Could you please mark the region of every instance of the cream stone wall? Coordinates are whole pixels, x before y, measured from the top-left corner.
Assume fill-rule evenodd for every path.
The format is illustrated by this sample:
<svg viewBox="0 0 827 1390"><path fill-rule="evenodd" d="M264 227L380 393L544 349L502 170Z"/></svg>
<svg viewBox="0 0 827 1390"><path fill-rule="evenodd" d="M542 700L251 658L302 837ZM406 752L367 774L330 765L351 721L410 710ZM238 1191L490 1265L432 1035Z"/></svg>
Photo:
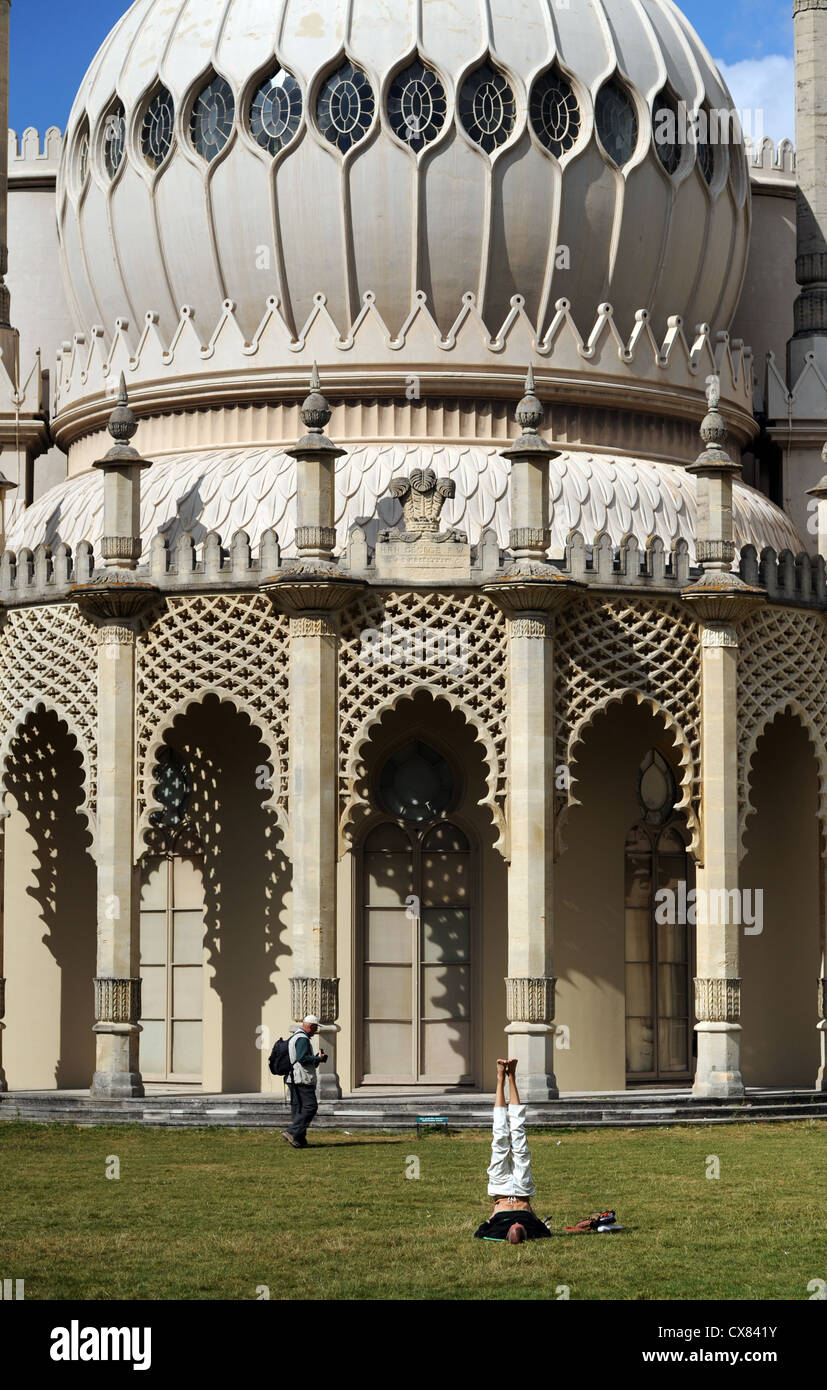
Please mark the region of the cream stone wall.
<svg viewBox="0 0 827 1390"><path fill-rule="evenodd" d="M732 328L732 336L743 339L753 350L755 375L763 383L767 352L773 351L779 370L785 370L787 342L793 331L793 304L798 292L795 276L796 233L794 181L763 184L753 183L752 192L753 221L744 287Z"/></svg>
<svg viewBox="0 0 827 1390"><path fill-rule="evenodd" d="M10 1089L88 1088L95 1065L93 982L95 971L95 874L84 823L77 813L81 782L80 759L66 730L50 712L27 724L23 737L15 742L5 802L5 926L6 1028L3 1035L4 1067Z"/></svg>
<svg viewBox="0 0 827 1390"><path fill-rule="evenodd" d="M758 743L752 769L752 800L757 812L748 820L740 879L741 887L764 890L764 926L761 935L741 936L742 1012L742 1072L745 1085L812 1087L819 1063L816 990L819 972L819 844L817 772L813 749L800 722L789 714L776 719Z"/></svg>

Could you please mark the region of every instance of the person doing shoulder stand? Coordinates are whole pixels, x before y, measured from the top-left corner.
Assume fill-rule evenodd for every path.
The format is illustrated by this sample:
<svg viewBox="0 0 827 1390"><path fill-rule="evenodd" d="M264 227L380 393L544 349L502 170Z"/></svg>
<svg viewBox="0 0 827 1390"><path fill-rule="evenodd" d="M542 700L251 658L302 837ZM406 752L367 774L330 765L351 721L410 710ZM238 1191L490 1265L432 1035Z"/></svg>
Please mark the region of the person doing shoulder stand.
<svg viewBox="0 0 827 1390"><path fill-rule="evenodd" d="M550 1233L545 1223L534 1214L530 1200L535 1192L525 1128L526 1105L520 1103L516 1077L517 1060L498 1059L496 1089L493 1114L493 1129L491 1162L488 1168L488 1194L495 1200L491 1217L474 1232L475 1237L519 1243L525 1240L549 1237ZM506 1077L509 1081L509 1103L506 1108L505 1089Z"/></svg>
<svg viewBox="0 0 827 1390"><path fill-rule="evenodd" d="M283 1133L283 1137L295 1148L308 1148L306 1132L318 1109L316 1093L318 1066L328 1058L325 1052L314 1053L310 1040L318 1032L319 1020L315 1015L306 1015L300 1027L290 1036L288 1049L291 1071L288 1082L291 1106L291 1123Z"/></svg>

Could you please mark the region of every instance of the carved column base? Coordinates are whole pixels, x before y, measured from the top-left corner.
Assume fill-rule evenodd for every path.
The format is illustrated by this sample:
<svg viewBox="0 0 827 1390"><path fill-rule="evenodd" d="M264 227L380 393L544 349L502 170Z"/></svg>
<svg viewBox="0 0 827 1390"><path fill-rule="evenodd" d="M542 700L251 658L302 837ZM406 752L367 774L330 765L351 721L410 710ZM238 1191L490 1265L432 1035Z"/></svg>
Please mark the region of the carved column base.
<svg viewBox="0 0 827 1390"><path fill-rule="evenodd" d="M2 1064L2 1035L5 1025L2 1021L5 1010L5 978L0 976L0 1092L4 1092L8 1090L5 1073Z"/></svg>
<svg viewBox="0 0 827 1390"><path fill-rule="evenodd" d="M819 1010L819 1019L817 1027L819 1033L820 1055L820 1064L816 1078L815 1089L827 1093L827 979L821 978L819 982L818 990Z"/></svg>
<svg viewBox="0 0 827 1390"><path fill-rule="evenodd" d="M145 1093L139 1066L139 1039L141 1028L137 1021L141 1011L141 980L136 978L117 979L99 976L95 981L95 1000L97 1021L93 1030L96 1036L96 1069L92 1079L91 1094L109 1097L142 1097Z"/></svg>
<svg viewBox="0 0 827 1390"><path fill-rule="evenodd" d="M539 1101L559 1098L559 1092L554 1071L554 1047L555 979L551 977L506 977L506 1014L509 1021L505 1031L508 1036L508 1056L516 1056L518 1062L517 1077L521 1101Z"/></svg>
<svg viewBox="0 0 827 1390"><path fill-rule="evenodd" d="M740 1070L741 1027L740 1023L741 979L732 977L695 978L695 1011L698 1021L694 1027L698 1037L698 1051L693 1093L697 1098L739 1098L744 1096L744 1085Z"/></svg>
<svg viewBox="0 0 827 1390"><path fill-rule="evenodd" d="M320 1100L341 1099L342 1091L337 1069L337 1051L338 1035L341 1030L339 1024L319 1024L319 1047L328 1055L328 1061L319 1067L317 1082L317 1095Z"/></svg>

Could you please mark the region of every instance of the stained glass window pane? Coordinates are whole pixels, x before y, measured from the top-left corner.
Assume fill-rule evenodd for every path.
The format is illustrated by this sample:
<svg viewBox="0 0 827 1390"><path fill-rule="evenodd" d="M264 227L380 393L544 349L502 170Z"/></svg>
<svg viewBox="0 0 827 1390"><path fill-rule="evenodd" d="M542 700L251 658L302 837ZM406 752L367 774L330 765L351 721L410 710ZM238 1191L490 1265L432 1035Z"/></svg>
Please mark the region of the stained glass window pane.
<svg viewBox="0 0 827 1390"><path fill-rule="evenodd" d="M174 126L174 103L171 95L166 88L160 86L151 99L142 123L141 146L146 159L156 168L162 164L168 155L172 145Z"/></svg>
<svg viewBox="0 0 827 1390"><path fill-rule="evenodd" d="M710 144L707 140L699 140L697 149L698 161L704 178L707 184L710 185L714 176L715 168L715 153L714 146Z"/></svg>
<svg viewBox="0 0 827 1390"><path fill-rule="evenodd" d="M459 98L459 115L465 129L473 141L489 154L509 138L516 124L516 101L513 91L504 75L486 62L469 75L463 84Z"/></svg>
<svg viewBox="0 0 827 1390"><path fill-rule="evenodd" d="M661 92L655 98L653 105L653 130L656 150L660 161L667 173L674 174L680 162L681 154L675 103L667 93Z"/></svg>
<svg viewBox="0 0 827 1390"><path fill-rule="evenodd" d="M599 90L595 105L595 115L598 134L605 151L618 167L625 165L632 157L637 142L638 126L634 105L624 88L614 80L610 80Z"/></svg>
<svg viewBox="0 0 827 1390"><path fill-rule="evenodd" d="M363 71L347 61L326 80L320 92L316 107L316 116L319 129L324 138L344 153L364 138L371 126L375 112L375 100L369 80Z"/></svg>
<svg viewBox="0 0 827 1390"><path fill-rule="evenodd" d="M250 111L250 131L257 143L273 156L287 146L295 136L300 126L302 114L302 99L300 87L295 77L289 72L280 68L275 74L265 80L254 94Z"/></svg>
<svg viewBox="0 0 827 1390"><path fill-rule="evenodd" d="M85 184L88 172L89 152L89 134L88 129L84 129L79 141L78 147L77 166L78 188L82 189Z"/></svg>
<svg viewBox="0 0 827 1390"><path fill-rule="evenodd" d="M437 137L445 123L447 104L445 91L436 73L417 61L396 76L390 86L387 102L388 117L395 135L417 153Z"/></svg>
<svg viewBox="0 0 827 1390"><path fill-rule="evenodd" d="M223 78L216 76L197 98L190 119L190 132L193 144L198 152L209 162L216 158L225 147L232 133L235 113L235 99L231 88Z"/></svg>
<svg viewBox="0 0 827 1390"><path fill-rule="evenodd" d="M579 107L572 86L558 72L552 70L540 76L532 91L529 106L529 114L535 133L546 148L558 158L575 144L580 131L581 120Z"/></svg>

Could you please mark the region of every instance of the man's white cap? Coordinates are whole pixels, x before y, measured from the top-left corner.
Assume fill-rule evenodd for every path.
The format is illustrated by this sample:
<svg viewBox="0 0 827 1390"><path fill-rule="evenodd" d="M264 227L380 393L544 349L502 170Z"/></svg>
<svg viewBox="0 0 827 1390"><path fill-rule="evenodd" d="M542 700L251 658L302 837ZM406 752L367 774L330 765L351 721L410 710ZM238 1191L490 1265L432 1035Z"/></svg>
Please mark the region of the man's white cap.
<svg viewBox="0 0 827 1390"><path fill-rule="evenodd" d="M308 1025L319 1025L319 1021L318 1017L312 1014L307 1014L303 1020L303 1024Z"/></svg>

